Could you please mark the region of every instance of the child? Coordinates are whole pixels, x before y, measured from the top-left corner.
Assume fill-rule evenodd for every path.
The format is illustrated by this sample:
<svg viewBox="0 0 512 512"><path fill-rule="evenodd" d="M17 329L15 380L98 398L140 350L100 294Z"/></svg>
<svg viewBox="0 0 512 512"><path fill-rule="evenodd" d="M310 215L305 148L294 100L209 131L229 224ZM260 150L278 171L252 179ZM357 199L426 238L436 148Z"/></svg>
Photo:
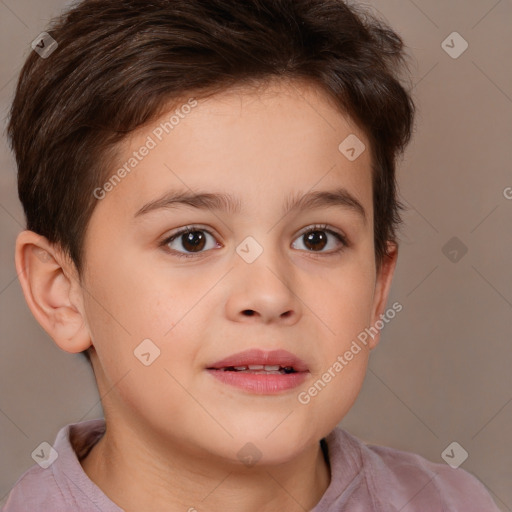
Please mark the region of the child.
<svg viewBox="0 0 512 512"><path fill-rule="evenodd" d="M410 138L414 107L400 80L404 54L400 38L382 23L337 0L83 0L39 37L22 71L12 107L9 131L19 170L19 194L26 213L27 227L16 240L16 264L26 301L37 320L60 348L71 353L84 352L91 361L106 418L68 425L59 432L53 446L41 445L38 463L20 478L8 498L4 511L312 511L497 511L482 483L466 472L391 448L368 446L336 426L354 403L362 384L370 352L379 341L379 326L402 308L398 302L385 309L398 252L396 229L400 221L394 163Z"/></svg>

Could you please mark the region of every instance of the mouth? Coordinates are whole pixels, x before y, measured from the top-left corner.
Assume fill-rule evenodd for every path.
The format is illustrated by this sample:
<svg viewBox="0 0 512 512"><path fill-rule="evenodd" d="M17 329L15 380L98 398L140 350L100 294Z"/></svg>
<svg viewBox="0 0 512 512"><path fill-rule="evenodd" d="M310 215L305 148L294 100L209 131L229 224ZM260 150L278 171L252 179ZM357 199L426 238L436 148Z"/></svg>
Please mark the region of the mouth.
<svg viewBox="0 0 512 512"><path fill-rule="evenodd" d="M225 384L256 394L274 394L292 389L304 382L310 372L306 363L292 353L282 350L267 351L256 349L240 352L210 365L205 369L217 380Z"/></svg>

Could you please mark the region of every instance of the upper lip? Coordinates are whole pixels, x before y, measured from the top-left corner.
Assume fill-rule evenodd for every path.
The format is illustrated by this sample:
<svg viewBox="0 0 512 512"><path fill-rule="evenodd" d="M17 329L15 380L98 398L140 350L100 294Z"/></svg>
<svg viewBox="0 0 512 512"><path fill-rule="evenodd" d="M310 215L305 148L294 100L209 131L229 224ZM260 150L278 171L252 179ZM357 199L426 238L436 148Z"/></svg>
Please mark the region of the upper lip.
<svg viewBox="0 0 512 512"><path fill-rule="evenodd" d="M287 367L293 367L294 371L301 372L308 371L308 367L305 362L293 354L285 350L273 350L269 351L258 349L252 349L231 355L208 366L208 369L217 369L231 367L237 367L253 365L263 365Z"/></svg>

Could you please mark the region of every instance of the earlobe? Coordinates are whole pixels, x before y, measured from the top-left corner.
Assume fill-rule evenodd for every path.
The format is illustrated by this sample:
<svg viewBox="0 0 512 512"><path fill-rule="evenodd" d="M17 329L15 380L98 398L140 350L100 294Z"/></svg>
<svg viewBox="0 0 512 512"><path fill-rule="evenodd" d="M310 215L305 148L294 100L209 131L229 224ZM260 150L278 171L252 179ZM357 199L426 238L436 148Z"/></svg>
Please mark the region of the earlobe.
<svg viewBox="0 0 512 512"><path fill-rule="evenodd" d="M384 257L376 279L374 294L372 315L371 320L371 326L376 326L377 320L381 320L381 316L384 312L388 297L398 257L398 244L394 242L388 242L388 254ZM381 336L380 330L370 341L369 345L370 349L375 348L379 341Z"/></svg>
<svg viewBox="0 0 512 512"><path fill-rule="evenodd" d="M17 238L16 243L15 262L19 280L27 303L34 317L60 348L68 352L74 353L86 350L91 344L90 335L86 326L82 304L80 287L74 266L59 248L48 242L46 238L28 230L20 233Z"/></svg>

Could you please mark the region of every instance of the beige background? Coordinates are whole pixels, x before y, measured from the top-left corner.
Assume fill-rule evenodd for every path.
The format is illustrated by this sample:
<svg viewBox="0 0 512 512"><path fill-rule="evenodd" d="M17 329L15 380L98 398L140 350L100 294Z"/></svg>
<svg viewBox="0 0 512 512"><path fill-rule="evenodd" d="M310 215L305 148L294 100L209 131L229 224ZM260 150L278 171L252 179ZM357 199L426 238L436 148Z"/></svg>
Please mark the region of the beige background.
<svg viewBox="0 0 512 512"><path fill-rule="evenodd" d="M441 452L455 440L470 454L462 466L485 484L502 510L512 510L512 442L510 436L512 420L512 273L510 269L512 202L505 197L506 187L512 187L512 64L512 0L374 0L371 4L401 33L411 50L414 94L419 110L416 135L400 168L401 198L410 207L405 216L399 262L388 306L399 300L404 308L384 330L381 343L373 355L361 396L341 425L366 441L415 452L442 463ZM23 215L17 198L14 161L3 135L1 140L0 201L0 324L1 358L0 430L1 438L0 502L22 472L34 463L30 454L43 439L52 443L59 428L68 423L101 416L101 408L91 372L84 359L60 352L31 317L22 297L13 263L14 238L23 225ZM3 130L16 76L33 40L45 27L47 21L67 4L61 0L0 0L0 108ZM455 60L443 50L441 43L455 30L470 44L467 50ZM468 249L461 259L461 251L448 243L454 236ZM460 48L459 41L447 39L455 52Z"/></svg>

